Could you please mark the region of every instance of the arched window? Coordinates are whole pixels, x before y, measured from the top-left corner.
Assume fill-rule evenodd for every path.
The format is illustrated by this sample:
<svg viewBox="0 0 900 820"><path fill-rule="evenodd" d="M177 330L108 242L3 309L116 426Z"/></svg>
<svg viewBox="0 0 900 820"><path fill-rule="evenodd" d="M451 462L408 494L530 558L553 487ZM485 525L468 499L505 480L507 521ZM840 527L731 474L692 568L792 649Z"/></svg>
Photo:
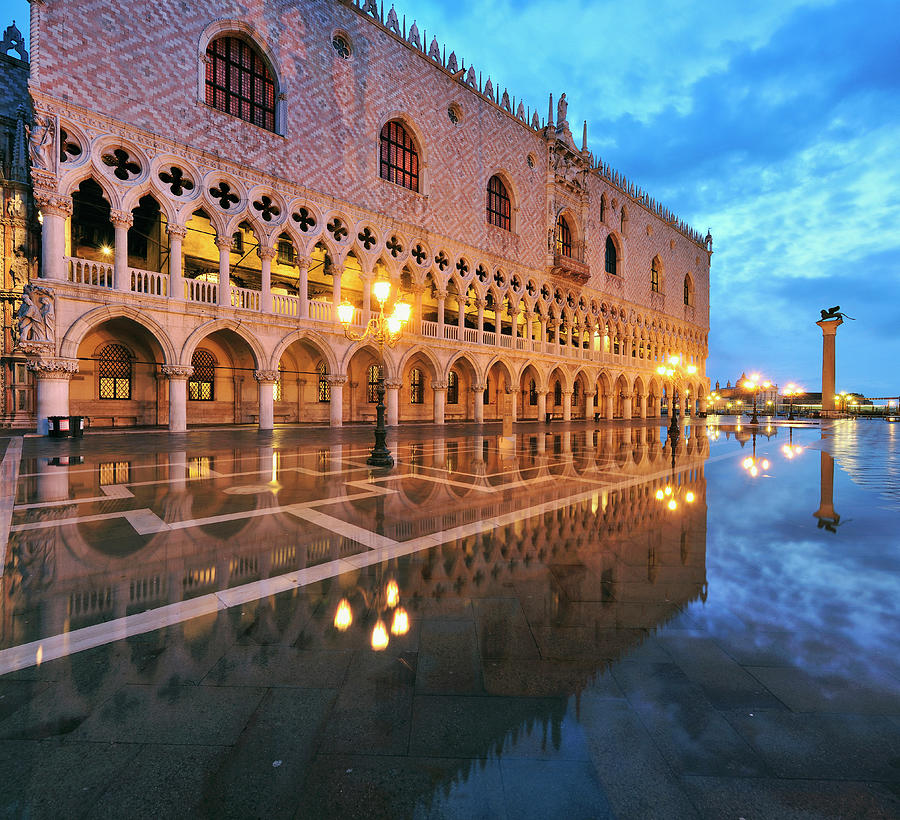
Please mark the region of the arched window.
<svg viewBox="0 0 900 820"><path fill-rule="evenodd" d="M422 373L421 369L417 368L412 368L410 376L410 404L424 404L424 395Z"/></svg>
<svg viewBox="0 0 900 820"><path fill-rule="evenodd" d="M560 381L556 380L554 387L554 405L558 406L562 404L562 386Z"/></svg>
<svg viewBox="0 0 900 820"><path fill-rule="evenodd" d="M367 368L367 403L377 403L377 389L380 372L380 366L373 364Z"/></svg>
<svg viewBox="0 0 900 820"><path fill-rule="evenodd" d="M689 275L685 275L683 287L683 300L685 305L689 306L693 304L693 286Z"/></svg>
<svg viewBox="0 0 900 820"><path fill-rule="evenodd" d="M414 191L419 192L419 160L417 151L412 139L402 124L397 121L392 121L385 124L380 134L380 177Z"/></svg>
<svg viewBox="0 0 900 820"><path fill-rule="evenodd" d="M497 175L490 177L487 193L487 218L489 223L506 230L511 231L511 208L509 195L503 182Z"/></svg>
<svg viewBox="0 0 900 820"><path fill-rule="evenodd" d="M216 361L212 353L204 349L198 349L193 353L192 360L193 373L188 382L188 399L195 401L213 401L215 397L215 375Z"/></svg>
<svg viewBox="0 0 900 820"><path fill-rule="evenodd" d="M651 264L651 276L650 274L651 292L660 293L660 284L659 279L660 269L660 265L658 257L654 257Z"/></svg>
<svg viewBox="0 0 900 820"><path fill-rule="evenodd" d="M316 368L318 376L318 388L317 392L318 398L318 402L330 402L331 398L331 386L327 378L328 374L327 366L324 361L319 361Z"/></svg>
<svg viewBox="0 0 900 820"><path fill-rule="evenodd" d="M617 252L615 244L611 236L607 236L605 250L605 271L613 275L617 274Z"/></svg>
<svg viewBox="0 0 900 820"><path fill-rule="evenodd" d="M538 396L535 379L531 378L529 386L529 404L532 406L536 406L538 403Z"/></svg>
<svg viewBox="0 0 900 820"><path fill-rule="evenodd" d="M451 370L448 375L447 404L456 405L459 403L458 383L458 375L455 370Z"/></svg>
<svg viewBox="0 0 900 820"><path fill-rule="evenodd" d="M223 36L211 42L207 48L206 77L206 104L271 131L275 132L275 85L273 77L264 59L254 46L242 39L231 36Z"/></svg>
<svg viewBox="0 0 900 820"><path fill-rule="evenodd" d="M557 254L571 258L572 250L572 244L571 231L569 225L564 216L560 214L557 221L556 232L556 250Z"/></svg>
<svg viewBox="0 0 900 820"><path fill-rule="evenodd" d="M109 344L102 349L98 363L99 387L99 399L131 399L132 383L132 357L130 351L122 345L116 344Z"/></svg>

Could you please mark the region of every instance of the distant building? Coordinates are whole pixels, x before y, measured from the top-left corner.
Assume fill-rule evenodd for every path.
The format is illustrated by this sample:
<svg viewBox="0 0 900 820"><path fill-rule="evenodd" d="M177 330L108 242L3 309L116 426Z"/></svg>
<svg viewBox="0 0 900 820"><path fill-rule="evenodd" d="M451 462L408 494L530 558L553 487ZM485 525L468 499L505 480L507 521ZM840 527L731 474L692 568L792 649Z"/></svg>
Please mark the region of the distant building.
<svg viewBox="0 0 900 820"><path fill-rule="evenodd" d="M735 381L734 386L728 381L725 388L720 388L720 383L716 382L714 393L713 406L716 411L724 413L739 414L744 412L751 413L754 404L753 391L744 386L749 377L743 372ZM756 393L756 405L758 414L773 415L780 406L779 386L772 383L768 388L760 387Z"/></svg>

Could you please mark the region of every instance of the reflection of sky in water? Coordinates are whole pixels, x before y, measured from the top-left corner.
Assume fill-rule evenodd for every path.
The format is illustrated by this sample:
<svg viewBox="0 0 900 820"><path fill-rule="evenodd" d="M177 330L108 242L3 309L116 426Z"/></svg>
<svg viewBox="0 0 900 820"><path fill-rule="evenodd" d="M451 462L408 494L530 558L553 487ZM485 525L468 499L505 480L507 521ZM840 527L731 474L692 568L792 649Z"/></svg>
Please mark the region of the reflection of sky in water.
<svg viewBox="0 0 900 820"><path fill-rule="evenodd" d="M882 422L859 422L863 435L857 438L847 426L838 431L835 442L821 441L819 430L795 431L793 442L833 450L838 457L834 470L834 508L842 518L835 534L817 528L814 514L820 503L820 449L807 449L789 462L779 450L788 437L783 429L769 441L758 437L756 454L772 461L767 475L751 480L739 463L751 451L749 441L743 448L722 439L712 445L712 457L733 450L736 457L708 463L708 517L707 572L710 592L705 606L695 603L690 610L727 650L728 639L740 640L741 646L768 647L797 667L810 671L839 673L895 689L899 682L890 675L898 672L896 625L900 620L900 544L897 513L886 506L879 476L897 456L898 436L891 436ZM852 481L840 464L848 462L867 476L866 487Z"/></svg>

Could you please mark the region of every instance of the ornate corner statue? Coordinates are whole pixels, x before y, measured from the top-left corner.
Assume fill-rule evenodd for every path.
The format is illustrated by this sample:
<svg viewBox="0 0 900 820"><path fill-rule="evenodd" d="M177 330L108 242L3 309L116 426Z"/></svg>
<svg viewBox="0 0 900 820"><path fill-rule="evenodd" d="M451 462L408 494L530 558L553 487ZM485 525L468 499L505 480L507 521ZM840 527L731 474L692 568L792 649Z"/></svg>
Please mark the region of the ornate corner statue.
<svg viewBox="0 0 900 820"><path fill-rule="evenodd" d="M26 127L29 144L29 151L32 167L41 170L53 172L55 170L54 163L55 121L51 116L44 116L40 114L35 114L34 126Z"/></svg>
<svg viewBox="0 0 900 820"><path fill-rule="evenodd" d="M17 322L15 327L18 347L26 352L45 352L53 349L55 341L55 324L54 291L45 287L29 284L23 288L21 304L16 314Z"/></svg>
<svg viewBox="0 0 900 820"><path fill-rule="evenodd" d="M855 319L839 311L841 306L837 305L825 310L820 310L821 317L820 321L837 320L849 319L855 321Z"/></svg>

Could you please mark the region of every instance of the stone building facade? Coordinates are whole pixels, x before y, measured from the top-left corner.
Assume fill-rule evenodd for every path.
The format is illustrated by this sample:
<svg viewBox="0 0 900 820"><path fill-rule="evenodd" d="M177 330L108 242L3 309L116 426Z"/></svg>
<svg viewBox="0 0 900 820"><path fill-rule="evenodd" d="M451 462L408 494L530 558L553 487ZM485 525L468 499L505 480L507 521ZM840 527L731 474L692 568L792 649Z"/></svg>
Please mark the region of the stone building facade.
<svg viewBox="0 0 900 820"><path fill-rule="evenodd" d="M27 140L31 107L28 91L29 62L22 34L14 22L5 28L0 45L0 269L3 281L0 286L3 337L0 352L0 427L33 427L35 417L34 388L25 353L17 345L14 316L22 291L32 276L36 277L40 233L32 200L29 179Z"/></svg>
<svg viewBox="0 0 900 820"><path fill-rule="evenodd" d="M79 413L98 425L165 425L176 432L193 423L349 422L372 418L380 361L386 381L388 422L500 419L656 416L672 397L655 370L666 357L678 354L697 368L674 396L683 413L705 407L710 243L588 150L586 124L576 146L563 94L543 119L391 10L386 17L372 0L268 0L243 8L202 1L181 8L165 26L134 25L158 14L148 1L128 0L113 13L95 0L72 6L55 0L32 3L31 94L35 110L29 143L34 194L42 216L42 267L20 311L20 333L36 382L37 421L43 432L48 416ZM394 295L412 305L412 317L397 347L381 350L370 342L350 342L337 320L335 306L350 301L358 331L377 309L370 287L378 277L391 281Z"/></svg>

